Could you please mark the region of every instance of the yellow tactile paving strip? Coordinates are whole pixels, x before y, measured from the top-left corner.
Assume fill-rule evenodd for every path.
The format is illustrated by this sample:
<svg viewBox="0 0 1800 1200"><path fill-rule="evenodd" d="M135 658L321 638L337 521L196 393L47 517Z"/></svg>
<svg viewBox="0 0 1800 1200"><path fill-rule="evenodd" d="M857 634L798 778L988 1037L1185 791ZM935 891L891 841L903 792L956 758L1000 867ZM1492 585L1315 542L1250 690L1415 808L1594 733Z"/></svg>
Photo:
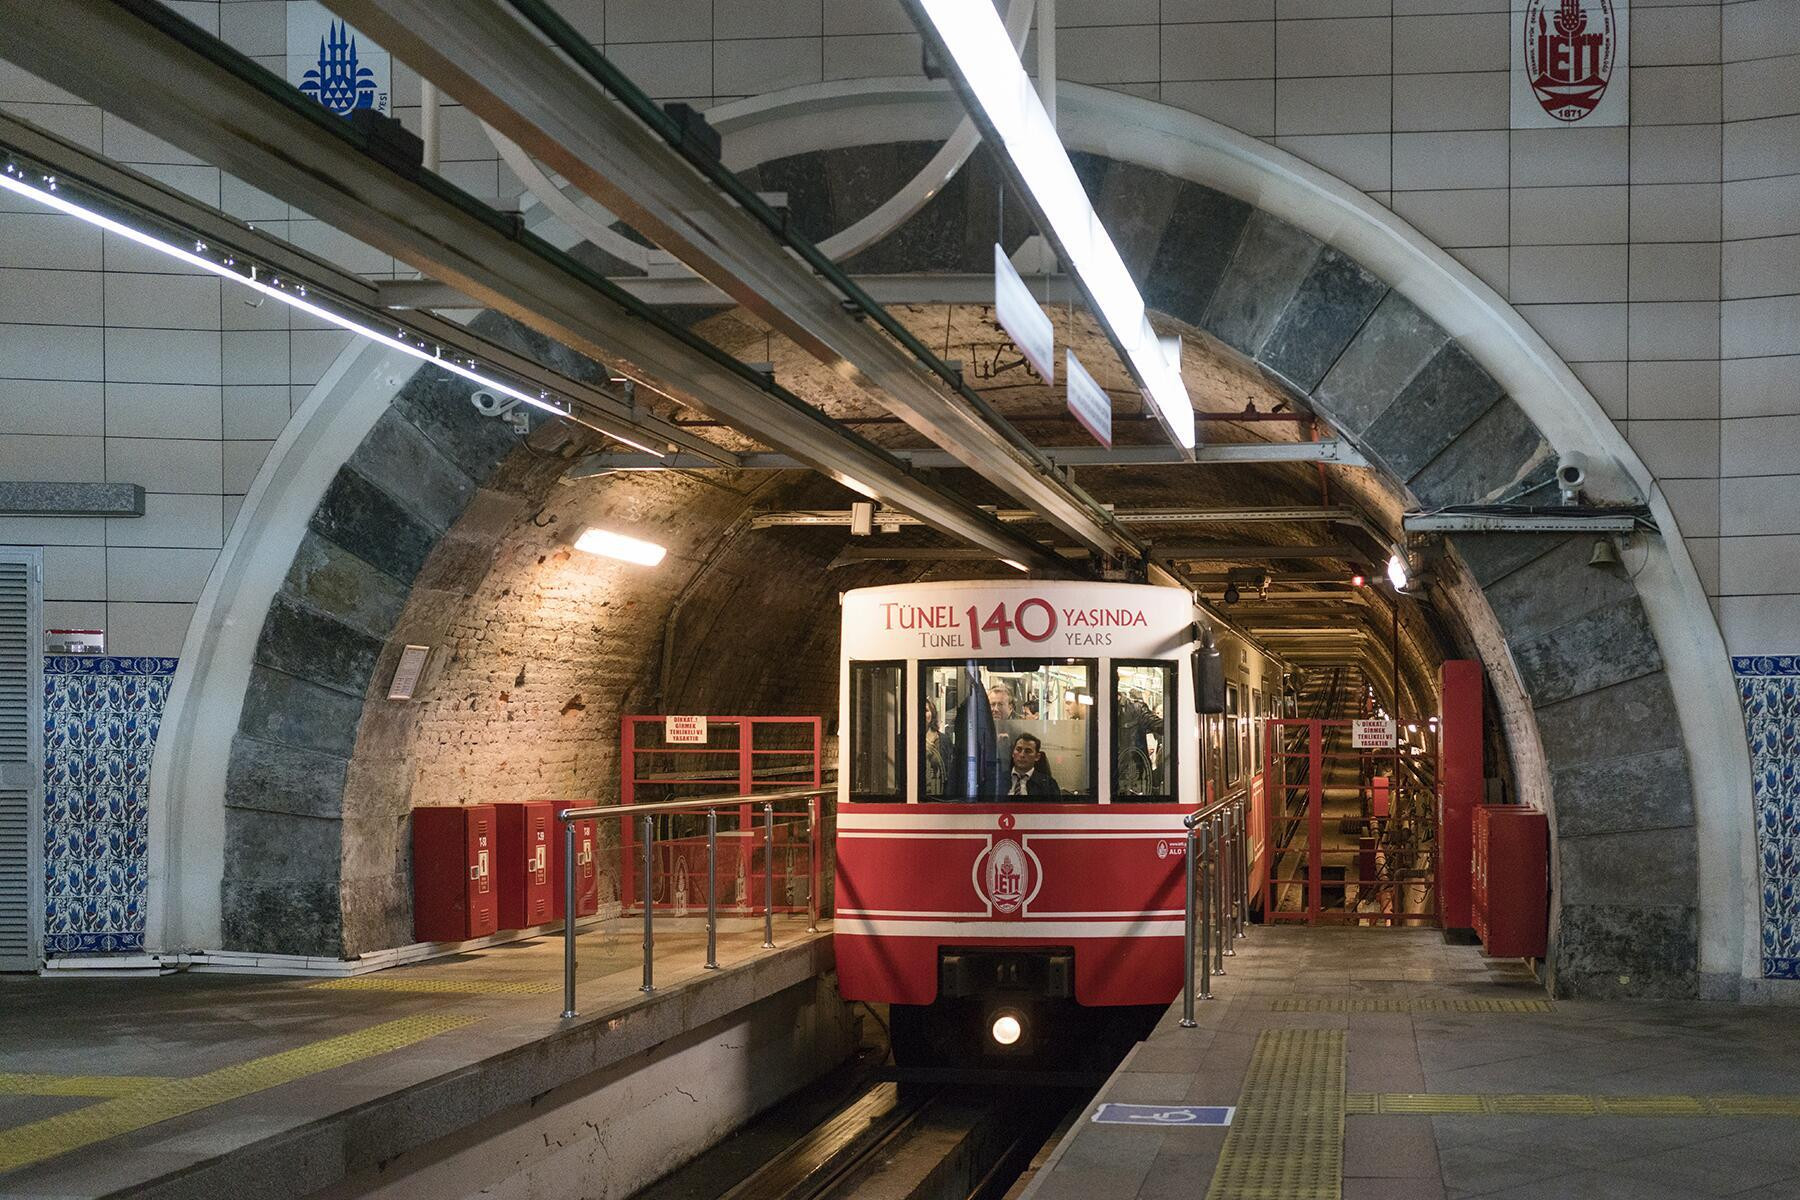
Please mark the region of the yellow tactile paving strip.
<svg viewBox="0 0 1800 1200"><path fill-rule="evenodd" d="M1252 1053L1237 1111L1215 1166L1206 1200L1341 1200L1345 1110L1346 1036L1345 1030L1285 1029L1260 1032Z"/></svg>
<svg viewBox="0 0 1800 1200"><path fill-rule="evenodd" d="M1800 1117L1800 1095L1588 1095L1555 1093L1533 1094L1458 1094L1354 1093L1347 1095L1345 1112L1350 1115L1541 1115L1545 1116L1736 1117Z"/></svg>
<svg viewBox="0 0 1800 1200"><path fill-rule="evenodd" d="M539 995L559 991L562 987L561 978L530 981L428 977L410 978L404 977L363 976L319 982L308 986L315 989L328 990L483 995Z"/></svg>
<svg viewBox="0 0 1800 1200"><path fill-rule="evenodd" d="M462 1014L424 1014L403 1018L195 1076L163 1079L87 1107L0 1132L0 1172L8 1171L204 1108L399 1049L477 1021L479 1016Z"/></svg>
<svg viewBox="0 0 1800 1200"><path fill-rule="evenodd" d="M1551 1001L1540 999L1461 998L1448 997L1428 998L1290 997L1278 997L1271 1001L1270 1008L1274 1012L1417 1013L1451 1012L1456 1013L1544 1013L1552 1011Z"/></svg>
<svg viewBox="0 0 1800 1200"><path fill-rule="evenodd" d="M115 1097L168 1081L167 1076L71 1076L37 1073L0 1073L0 1094L42 1096L87 1097Z"/></svg>

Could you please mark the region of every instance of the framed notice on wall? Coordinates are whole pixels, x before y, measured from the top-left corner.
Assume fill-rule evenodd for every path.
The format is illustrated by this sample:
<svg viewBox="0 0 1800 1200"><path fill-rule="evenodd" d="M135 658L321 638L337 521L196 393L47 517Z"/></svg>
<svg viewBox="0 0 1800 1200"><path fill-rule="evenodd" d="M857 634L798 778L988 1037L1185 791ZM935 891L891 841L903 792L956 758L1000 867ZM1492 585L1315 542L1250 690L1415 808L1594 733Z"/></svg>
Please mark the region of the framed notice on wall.
<svg viewBox="0 0 1800 1200"><path fill-rule="evenodd" d="M430 647L410 644L404 647L387 694L388 700L409 700L413 697L430 655Z"/></svg>
<svg viewBox="0 0 1800 1200"><path fill-rule="evenodd" d="M708 742L707 717L703 715L667 715L665 719L665 741L669 744L689 744L704 745Z"/></svg>
<svg viewBox="0 0 1800 1200"><path fill-rule="evenodd" d="M1629 0L1511 0L1511 127L1516 128L1620 126L1629 123Z"/></svg>

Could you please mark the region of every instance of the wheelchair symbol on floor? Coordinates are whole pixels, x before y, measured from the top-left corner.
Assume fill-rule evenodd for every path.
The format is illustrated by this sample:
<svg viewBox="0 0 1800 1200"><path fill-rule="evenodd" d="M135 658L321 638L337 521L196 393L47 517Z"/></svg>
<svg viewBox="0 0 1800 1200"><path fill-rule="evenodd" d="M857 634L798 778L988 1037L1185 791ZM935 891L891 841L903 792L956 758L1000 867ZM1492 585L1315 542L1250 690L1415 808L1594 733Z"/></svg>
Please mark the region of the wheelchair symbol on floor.
<svg viewBox="0 0 1800 1200"><path fill-rule="evenodd" d="M1093 1123L1169 1127L1182 1126L1222 1127L1230 1125L1235 1109L1227 1106L1194 1106L1103 1103L1096 1111L1091 1119Z"/></svg>

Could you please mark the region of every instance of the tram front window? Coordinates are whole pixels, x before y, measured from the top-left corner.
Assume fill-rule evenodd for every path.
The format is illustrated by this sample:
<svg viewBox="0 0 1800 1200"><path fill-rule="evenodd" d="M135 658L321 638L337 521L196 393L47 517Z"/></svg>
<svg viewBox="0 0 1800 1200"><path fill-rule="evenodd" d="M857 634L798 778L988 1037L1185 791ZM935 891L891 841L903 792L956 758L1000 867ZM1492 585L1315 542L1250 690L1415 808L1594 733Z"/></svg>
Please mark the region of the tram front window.
<svg viewBox="0 0 1800 1200"><path fill-rule="evenodd" d="M1168 701L1175 693L1175 666L1165 662L1114 663L1114 699L1115 705L1113 791L1116 800L1173 801L1174 793L1173 749L1175 744Z"/></svg>
<svg viewBox="0 0 1800 1200"><path fill-rule="evenodd" d="M1081 660L984 660L924 665L924 725L921 749L921 798L930 801L977 802L991 801L1090 802L1095 798L1095 663Z"/></svg>

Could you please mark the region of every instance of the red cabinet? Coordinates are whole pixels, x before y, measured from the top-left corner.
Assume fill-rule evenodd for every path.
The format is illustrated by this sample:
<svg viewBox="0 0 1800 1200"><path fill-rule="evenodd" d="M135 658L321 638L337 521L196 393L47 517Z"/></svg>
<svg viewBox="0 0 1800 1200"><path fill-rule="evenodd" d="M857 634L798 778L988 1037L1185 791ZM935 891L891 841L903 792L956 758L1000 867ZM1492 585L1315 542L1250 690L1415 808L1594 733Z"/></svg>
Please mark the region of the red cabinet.
<svg viewBox="0 0 1800 1200"><path fill-rule="evenodd" d="M498 896L498 921L500 929L525 929L552 921L554 882L552 858L553 806L549 801L499 804L496 809L496 885Z"/></svg>
<svg viewBox="0 0 1800 1200"><path fill-rule="evenodd" d="M419 941L460 941L492 934L497 930L497 898L494 882L496 812L492 804L461 807L427 807L414 809L412 826L415 936Z"/></svg>
<svg viewBox="0 0 1800 1200"><path fill-rule="evenodd" d="M1474 927L1490 957L1542 957L1546 956L1548 903L1548 824L1546 814L1524 805L1482 805L1475 810L1472 884L1472 914Z"/></svg>
<svg viewBox="0 0 1800 1200"><path fill-rule="evenodd" d="M599 846L596 818L587 818L570 822L575 826L576 896L576 916L581 917L593 915L599 910L598 864L597 853ZM563 822L557 821L552 824L553 916L559 919L565 915L565 846Z"/></svg>

